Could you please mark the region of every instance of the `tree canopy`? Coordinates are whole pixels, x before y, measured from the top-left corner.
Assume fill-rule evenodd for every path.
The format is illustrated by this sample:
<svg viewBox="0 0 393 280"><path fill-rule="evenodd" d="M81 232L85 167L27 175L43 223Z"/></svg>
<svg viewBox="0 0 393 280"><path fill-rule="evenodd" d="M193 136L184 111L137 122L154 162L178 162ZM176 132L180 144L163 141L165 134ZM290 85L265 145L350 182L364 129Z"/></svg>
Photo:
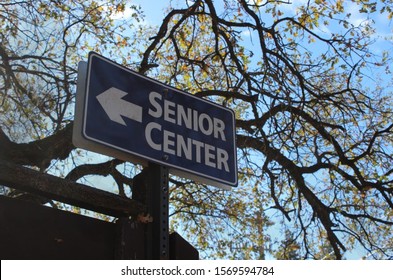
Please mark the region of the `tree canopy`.
<svg viewBox="0 0 393 280"><path fill-rule="evenodd" d="M236 118L239 176L239 186L229 192L182 178L171 177L171 225L199 249L203 258L226 258L261 259L269 257L307 259L344 258L346 252L361 248L367 258L393 258L393 160L391 51L393 39L381 31L380 20L392 30L393 0L383 0L376 2L366 0L336 1L201 0L170 3L159 26L149 26L144 20L143 12L133 1L53 0L0 1L0 159L23 165L75 181L88 181L95 176L111 178L120 195L127 196L132 190L132 177L139 168L130 163L95 155L74 147L71 141L76 87L77 62L86 59L89 51L95 51L143 74L235 110ZM11 190L3 190L11 196L16 194Z"/></svg>

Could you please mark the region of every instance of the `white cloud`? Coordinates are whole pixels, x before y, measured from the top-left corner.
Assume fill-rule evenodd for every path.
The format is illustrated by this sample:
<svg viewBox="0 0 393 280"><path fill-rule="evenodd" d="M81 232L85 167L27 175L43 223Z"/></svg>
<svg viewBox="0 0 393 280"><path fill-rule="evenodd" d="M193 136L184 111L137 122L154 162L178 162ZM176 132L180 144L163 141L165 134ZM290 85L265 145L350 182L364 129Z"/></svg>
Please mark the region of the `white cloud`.
<svg viewBox="0 0 393 280"><path fill-rule="evenodd" d="M135 10L133 8L129 7L125 7L124 11L120 12L115 11L111 13L111 18L116 20L121 19L128 19L132 17L135 12Z"/></svg>
<svg viewBox="0 0 393 280"><path fill-rule="evenodd" d="M359 12L359 5L351 2L350 4L346 3L345 11L348 13L352 14L351 15L347 21L356 27L359 26L364 26L368 24L370 24L370 19L364 14Z"/></svg>

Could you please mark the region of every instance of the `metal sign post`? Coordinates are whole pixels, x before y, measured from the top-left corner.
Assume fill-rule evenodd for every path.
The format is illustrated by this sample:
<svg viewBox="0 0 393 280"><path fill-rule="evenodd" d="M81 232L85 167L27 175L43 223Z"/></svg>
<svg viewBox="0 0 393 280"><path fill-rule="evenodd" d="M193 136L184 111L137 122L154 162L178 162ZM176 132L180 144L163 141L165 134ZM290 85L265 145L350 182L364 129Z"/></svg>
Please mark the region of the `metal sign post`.
<svg viewBox="0 0 393 280"><path fill-rule="evenodd" d="M147 235L151 238L147 238L148 246L147 254L149 259L169 259L169 202L168 177L169 175L167 167L161 166L156 164L150 163L148 172L149 174L150 184L148 184L147 194L148 200L147 208L151 213L153 221L147 225Z"/></svg>
<svg viewBox="0 0 393 280"><path fill-rule="evenodd" d="M169 186L168 182L169 178L168 168L154 163L149 163L149 166L142 171L142 172L134 177L133 190L133 199L146 204L147 208L147 212L140 215L137 220L145 225L145 253L146 259L169 259Z"/></svg>

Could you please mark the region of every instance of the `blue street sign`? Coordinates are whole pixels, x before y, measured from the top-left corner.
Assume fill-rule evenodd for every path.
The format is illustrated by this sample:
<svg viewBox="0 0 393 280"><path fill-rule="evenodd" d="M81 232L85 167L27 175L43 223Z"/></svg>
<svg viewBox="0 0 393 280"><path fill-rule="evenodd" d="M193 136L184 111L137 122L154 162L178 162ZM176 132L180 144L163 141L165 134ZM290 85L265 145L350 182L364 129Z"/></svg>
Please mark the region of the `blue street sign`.
<svg viewBox="0 0 393 280"><path fill-rule="evenodd" d="M145 164L150 161L169 167L171 173L205 183L224 188L237 185L237 163L235 137L235 119L233 111L224 107L163 84L124 67L92 52L87 64L81 64L78 76L78 86L74 135L74 144L79 147L134 162Z"/></svg>

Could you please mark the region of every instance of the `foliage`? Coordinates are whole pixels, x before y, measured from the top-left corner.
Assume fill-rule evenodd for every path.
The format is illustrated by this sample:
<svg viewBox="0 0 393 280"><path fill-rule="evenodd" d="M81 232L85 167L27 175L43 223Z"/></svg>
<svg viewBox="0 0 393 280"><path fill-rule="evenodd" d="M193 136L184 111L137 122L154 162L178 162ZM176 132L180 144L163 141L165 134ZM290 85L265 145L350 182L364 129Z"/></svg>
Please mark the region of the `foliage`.
<svg viewBox="0 0 393 280"><path fill-rule="evenodd" d="M95 50L143 73L174 86L233 109L236 113L239 174L239 186L231 192L221 190L179 178L171 178L171 194L172 228L184 234L202 253L204 258L264 258L268 257L305 259L342 258L345 252L361 247L373 258L392 258L393 175L391 73L389 68L392 58L373 18L384 17L388 23L392 16L393 2L389 0L374 2L366 0L304 1L232 0L214 1L210 0L182 1L169 9L157 30L142 23L142 11L125 0L95 1L0 1L0 105L0 158L61 175L73 180L85 179L92 175L111 176L123 195L125 186L130 186L130 164L117 160L97 159L72 147L70 131L72 124L77 61L85 59L88 51ZM131 11L131 16L120 18L120 14Z"/></svg>

